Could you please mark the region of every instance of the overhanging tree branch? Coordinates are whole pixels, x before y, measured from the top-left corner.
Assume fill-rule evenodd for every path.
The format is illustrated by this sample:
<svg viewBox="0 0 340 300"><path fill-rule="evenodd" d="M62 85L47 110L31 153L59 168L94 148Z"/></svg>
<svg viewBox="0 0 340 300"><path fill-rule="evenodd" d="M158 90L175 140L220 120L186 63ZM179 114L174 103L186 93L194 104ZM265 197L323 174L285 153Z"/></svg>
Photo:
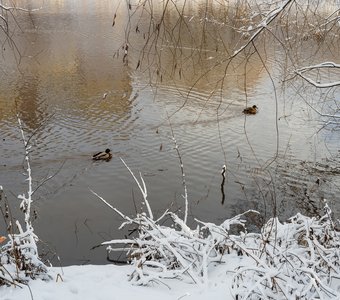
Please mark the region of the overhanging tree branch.
<svg viewBox="0 0 340 300"><path fill-rule="evenodd" d="M316 81L305 75L303 74L305 73L314 70L326 69L335 68L340 69L340 64L337 64L333 62L324 62L319 64L305 67L295 70L295 74L296 74L314 86L318 88L329 88L333 87L338 86L340 85L340 81L337 81L325 83L321 83Z"/></svg>

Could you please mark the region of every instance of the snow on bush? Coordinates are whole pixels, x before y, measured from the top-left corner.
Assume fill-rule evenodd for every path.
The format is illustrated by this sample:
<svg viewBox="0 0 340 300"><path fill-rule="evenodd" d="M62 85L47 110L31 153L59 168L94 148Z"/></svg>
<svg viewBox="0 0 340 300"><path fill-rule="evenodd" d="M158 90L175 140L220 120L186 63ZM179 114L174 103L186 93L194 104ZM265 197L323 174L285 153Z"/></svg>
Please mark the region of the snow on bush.
<svg viewBox="0 0 340 300"><path fill-rule="evenodd" d="M217 262L223 262L226 257L222 255L233 250L242 251L238 246L239 237L229 235L228 231L232 225L245 225L241 219L242 215L226 221L220 226L210 223L198 222L202 225L192 231L176 214L166 211L161 217L155 220L145 213L139 213L133 218L128 217L120 212L118 212L125 220L119 228L132 225L138 234L134 239L119 239L103 242L102 245L106 245L109 252L126 250L127 257L135 267L130 279L133 283L141 285L146 285L153 281L159 282L163 279L176 278L189 283L203 284L208 282L208 267L210 263ZM94 192L93 193L97 196L114 210L119 211ZM169 216L172 222L171 226L161 225L167 220Z"/></svg>
<svg viewBox="0 0 340 300"><path fill-rule="evenodd" d="M330 208L325 204L325 215L320 218L312 218L297 214L286 223L280 223L277 218L270 219L262 229L261 234L247 234L243 236L243 244L246 249L251 249L251 254L256 263L252 266L239 267L236 271L233 282L233 292L236 298L245 299L340 299L340 259L340 236L332 221Z"/></svg>
<svg viewBox="0 0 340 300"><path fill-rule="evenodd" d="M234 272L231 290L235 299L340 299L340 277L339 256L340 236L332 220L330 208L325 203L325 215L320 218L312 218L298 214L285 223L280 223L277 218L270 219L263 227L260 233L250 233L245 230L245 222L242 218L247 212L225 221L219 225L203 222L196 220L198 226L193 230L177 215L166 210L159 219L154 219L151 209L146 197L147 193L144 181L141 176L142 186L133 175L142 192L148 213L139 213L133 218L126 216L93 191L92 192L125 220L120 227L133 226L137 235L133 238L119 239L103 242L109 252L114 251L125 251L128 258L135 268L130 278L133 283L139 285L145 285L171 278L198 284L207 284L209 279L209 266L213 263L227 263L231 253L248 256L254 263L244 266L240 265ZM229 234L233 225L241 226L245 231L238 234ZM169 216L171 220L171 225L164 225L165 221L169 222Z"/></svg>
<svg viewBox="0 0 340 300"><path fill-rule="evenodd" d="M21 201L20 208L24 214L25 227L23 228L18 220L13 221L8 209L8 205L3 196L3 191L1 186L0 191L0 200L4 203L0 203L0 208L7 225L8 241L4 246L0 247L0 285L6 284L8 285L27 282L30 279L40 278L46 280L50 279L47 273L47 268L41 260L40 260L36 243L39 240L34 231L31 220L31 205L33 201L32 196L33 192L32 185L32 177L29 156L29 150L30 148L25 138L20 118L18 118L19 125L25 150L25 158L28 186L28 190L26 194L19 195L18 197ZM14 232L14 226L16 226L17 232ZM10 221L6 221L9 217Z"/></svg>

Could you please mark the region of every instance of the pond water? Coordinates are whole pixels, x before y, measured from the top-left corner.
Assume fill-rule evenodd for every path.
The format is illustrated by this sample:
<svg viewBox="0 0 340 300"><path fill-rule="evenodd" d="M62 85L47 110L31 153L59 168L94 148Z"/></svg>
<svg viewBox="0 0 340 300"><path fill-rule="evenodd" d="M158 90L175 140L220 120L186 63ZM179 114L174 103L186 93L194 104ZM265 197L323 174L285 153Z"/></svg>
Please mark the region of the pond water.
<svg viewBox="0 0 340 300"><path fill-rule="evenodd" d="M340 97L338 89L317 89L295 76L292 70L324 61L337 61L340 53L338 32L334 30L321 37L315 32L294 22L291 29L282 21L274 36L267 31L248 49L229 63L227 57L246 42L247 37L233 28L240 28L249 12L217 1L199 1L188 5L179 19L177 9L169 8L164 15L161 5L142 9L134 5L129 9L124 1L16 1L17 5L34 11L18 11L10 20L11 42L2 34L2 58L0 62L0 136L1 140L0 183L4 188L14 215L19 217L17 195L27 190L23 166L24 150L16 115L22 119L26 136L30 138L34 187L39 187L34 194L34 207L38 216L34 222L35 230L43 242L41 253L53 258L55 252L63 264L106 263L105 248L90 249L103 241L124 236L127 232L117 230L122 220L108 207L91 193L90 188L130 217L143 208L141 193L120 158L138 175L140 171L148 187L148 199L157 217L168 207L182 216L184 209L181 167L173 139L174 134L183 163L189 203L189 225L196 226L193 218L217 223L249 209L259 210L260 215L249 215L249 227L255 230L274 213L284 220L299 211L309 215L320 215L325 197L338 217L340 205L336 197L339 191L339 126L336 119L318 114L336 114ZM113 157L110 161L91 161L92 154L106 148L112 149ZM255 104L259 107L257 115L243 115L243 108ZM340 74L318 72L319 80L331 80ZM227 166L226 180L221 190L223 164ZM149 21L152 14L156 23ZM161 29L154 29L158 23Z"/></svg>

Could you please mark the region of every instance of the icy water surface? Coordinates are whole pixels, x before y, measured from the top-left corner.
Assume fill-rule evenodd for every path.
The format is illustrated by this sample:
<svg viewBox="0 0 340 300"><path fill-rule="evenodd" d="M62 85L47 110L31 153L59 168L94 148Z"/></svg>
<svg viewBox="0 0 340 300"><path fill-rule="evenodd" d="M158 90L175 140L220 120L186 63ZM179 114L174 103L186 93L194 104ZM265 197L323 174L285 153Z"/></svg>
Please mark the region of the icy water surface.
<svg viewBox="0 0 340 300"><path fill-rule="evenodd" d="M38 217L34 223L37 234L46 244L44 251L49 254L54 251L60 256L62 264L105 263L105 248L90 249L103 241L127 234L117 230L121 220L117 215L91 193L92 189L121 211L131 216L142 207L140 192L121 160L122 158L138 176L141 171L148 188L149 201L157 217L168 207L181 214L183 210L183 191L180 165L171 132L172 127L183 162L190 206L190 225L194 218L217 223L249 209L257 209L261 217L251 217L252 225L258 226L275 211L283 220L300 210L304 214L317 215L322 207L324 198L328 198L337 213L340 207L336 197L339 191L339 142L337 125L324 126L328 119L321 118L312 106L330 113L339 97L336 91L313 90L301 80L288 75L284 51L269 36L264 53L263 42L258 45L261 55L252 54L248 60L242 54L227 67L220 62L242 42L240 35L224 24L226 18L234 12L209 5L209 15L203 16L204 5L192 4L184 14L187 26L178 31L176 12L172 11L165 15L165 21L176 29L171 32L181 38L172 40L164 31L154 46L142 48L150 33L149 15L144 13L136 20L131 18L130 33L126 30L128 19L125 1L20 1L20 5L35 11L16 13L16 23L11 22L13 43L4 42L2 52L0 90L0 181L15 212L19 202L15 197L26 190L23 162L24 152L16 115L24 121L27 138L31 136L31 160L36 191L34 197ZM324 40L325 47L315 37L301 34L301 65L336 59L339 55L336 38L332 37L333 48ZM106 148L112 149L113 158L108 162L91 160L92 154ZM245 116L242 112L245 107L254 103L260 108L256 115ZM227 165L227 177L222 191L221 167ZM197 30L203 23L207 32L204 36ZM281 32L280 38L285 39L285 32Z"/></svg>

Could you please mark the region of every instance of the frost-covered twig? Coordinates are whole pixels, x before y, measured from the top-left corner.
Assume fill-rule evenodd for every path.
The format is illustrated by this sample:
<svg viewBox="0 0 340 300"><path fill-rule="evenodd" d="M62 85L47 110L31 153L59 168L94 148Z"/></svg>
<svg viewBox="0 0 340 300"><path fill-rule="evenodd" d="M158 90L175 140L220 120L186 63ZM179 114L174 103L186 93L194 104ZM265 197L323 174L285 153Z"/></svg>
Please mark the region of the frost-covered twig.
<svg viewBox="0 0 340 300"><path fill-rule="evenodd" d="M43 9L41 8L43 7L32 9L27 9L22 7L10 6L6 6L1 3L0 4L0 8L1 10L10 11L16 10L19 11L29 12L29 13Z"/></svg>
<svg viewBox="0 0 340 300"><path fill-rule="evenodd" d="M23 193L17 197L21 200L20 207L24 214L25 228L23 229L18 219L15 223L18 230L18 233L9 232L8 236L9 242L0 248L0 272L3 268L8 272L1 272L0 277L0 283L8 284L8 282L12 279L13 285L16 282L25 282L30 278L34 279L39 278L46 280L50 278L47 272L47 268L43 262L39 259L37 244L38 238L34 231L31 220L31 208L33 201L32 196L33 192L32 183L32 173L30 163L29 153L30 147L27 142L24 134L22 122L18 116L18 122L25 151L25 167L27 174L28 189L27 194Z"/></svg>
<svg viewBox="0 0 340 300"><path fill-rule="evenodd" d="M21 133L21 136L23 141L25 152L25 158L27 175L28 187L27 196L24 194L18 196L18 198L22 200L20 207L23 211L25 216L26 229L29 229L31 226L31 213L32 195L33 191L32 186L32 179L31 168L29 158L29 153L30 147L27 142L24 133L21 121L22 120L18 117L19 128Z"/></svg>
<svg viewBox="0 0 340 300"><path fill-rule="evenodd" d="M295 1L296 0L287 0L284 2L279 6L269 12L258 24L255 28L249 28L248 32L249 31L254 31L254 32L243 46L236 50L234 52L228 59L231 59L235 57L252 43L268 25L274 20L275 20L278 15L291 3Z"/></svg>
<svg viewBox="0 0 340 300"><path fill-rule="evenodd" d="M182 183L184 190L184 197L183 195L184 200L185 208L183 221L185 225L187 223L188 211L189 210L188 195L186 181L184 169L184 166L181 154L179 150L179 147L176 139L175 136L168 112L167 111L167 116L171 131L172 138L175 145L175 149L180 163L181 172L182 176Z"/></svg>
<svg viewBox="0 0 340 300"><path fill-rule="evenodd" d="M131 219L130 218L126 216L117 209L115 208L110 204L103 198L95 192L94 191L90 189L91 192L101 200L108 206L113 210L120 216L124 219L128 220L126 221L131 221Z"/></svg>
<svg viewBox="0 0 340 300"><path fill-rule="evenodd" d="M323 69L327 68L327 69L331 68L335 68L340 69L340 64L337 64L333 62L324 62L316 65L308 66L295 70L295 73L308 82L314 86L318 88L329 88L340 85L340 81L331 82L327 83L319 83L303 74L306 72L314 70Z"/></svg>
<svg viewBox="0 0 340 300"><path fill-rule="evenodd" d="M177 153L180 163L181 172L182 176L182 183L184 190L184 197L183 195L185 206L184 217L183 221L185 225L187 223L188 211L189 204L188 203L188 195L186 182L185 177L184 166L179 149L177 142L173 134L173 140L175 145L175 149Z"/></svg>
<svg viewBox="0 0 340 300"><path fill-rule="evenodd" d="M143 178L140 172L140 178L143 186L142 187L140 183L134 174L122 158L120 158L123 163L129 171L132 176L137 184L143 196L144 201L147 208L148 213L150 218L153 219L153 214L151 208L147 199L147 189Z"/></svg>

